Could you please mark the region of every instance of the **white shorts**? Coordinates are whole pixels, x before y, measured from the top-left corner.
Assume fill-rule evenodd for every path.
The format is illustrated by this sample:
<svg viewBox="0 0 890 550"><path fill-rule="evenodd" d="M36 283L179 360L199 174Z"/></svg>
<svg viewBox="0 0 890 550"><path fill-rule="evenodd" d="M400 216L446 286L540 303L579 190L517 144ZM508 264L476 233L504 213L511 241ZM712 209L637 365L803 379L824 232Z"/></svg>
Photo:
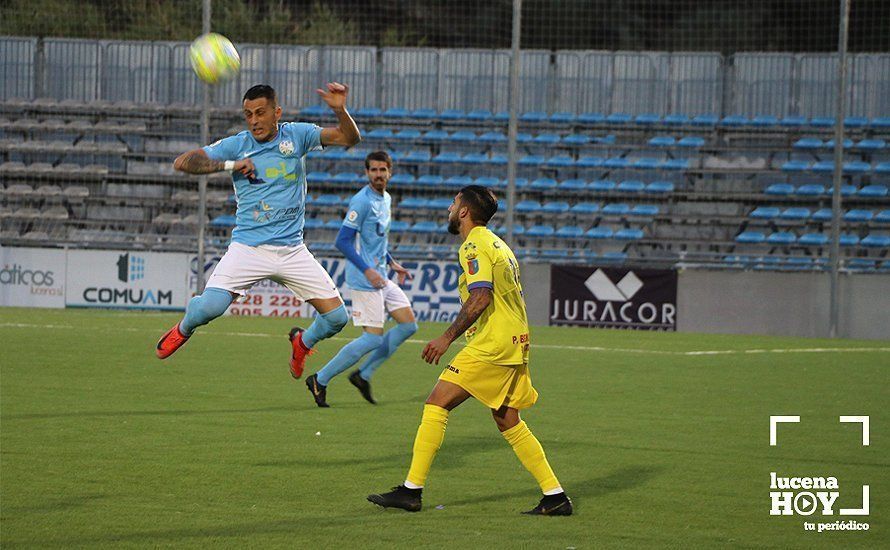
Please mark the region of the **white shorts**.
<svg viewBox="0 0 890 550"><path fill-rule="evenodd" d="M330 276L303 243L298 246L284 246L262 245L255 247L233 242L218 263L207 282L206 287L220 288L242 296L255 284L264 279L269 279L285 286L301 300L340 298L339 293Z"/></svg>
<svg viewBox="0 0 890 550"><path fill-rule="evenodd" d="M352 290L352 317L355 326L362 326L383 328L386 317L386 313L411 306L410 302L402 289L391 280L387 280L384 288L371 291Z"/></svg>

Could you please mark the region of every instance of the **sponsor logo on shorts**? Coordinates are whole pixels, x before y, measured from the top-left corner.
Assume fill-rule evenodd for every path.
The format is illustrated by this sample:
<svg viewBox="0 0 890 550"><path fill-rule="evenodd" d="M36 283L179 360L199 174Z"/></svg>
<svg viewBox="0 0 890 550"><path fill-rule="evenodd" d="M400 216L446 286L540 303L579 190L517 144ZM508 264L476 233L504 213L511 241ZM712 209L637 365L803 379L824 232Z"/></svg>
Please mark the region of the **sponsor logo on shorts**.
<svg viewBox="0 0 890 550"><path fill-rule="evenodd" d="M456 374L460 374L460 370L457 368L451 365L448 365L447 368L448 370L453 372Z"/></svg>

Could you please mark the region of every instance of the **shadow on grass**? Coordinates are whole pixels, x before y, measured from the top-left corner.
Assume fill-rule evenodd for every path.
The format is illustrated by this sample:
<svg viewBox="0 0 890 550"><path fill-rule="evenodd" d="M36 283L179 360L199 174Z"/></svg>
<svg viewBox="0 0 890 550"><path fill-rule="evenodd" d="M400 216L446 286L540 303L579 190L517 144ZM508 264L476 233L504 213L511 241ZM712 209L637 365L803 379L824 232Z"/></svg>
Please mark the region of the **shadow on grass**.
<svg viewBox="0 0 890 550"><path fill-rule="evenodd" d="M4 519L20 514L29 514L33 513L42 514L65 511L81 507L89 504L95 501L107 498L110 495L98 494L86 495L75 496L55 501L37 505L23 506L4 506Z"/></svg>

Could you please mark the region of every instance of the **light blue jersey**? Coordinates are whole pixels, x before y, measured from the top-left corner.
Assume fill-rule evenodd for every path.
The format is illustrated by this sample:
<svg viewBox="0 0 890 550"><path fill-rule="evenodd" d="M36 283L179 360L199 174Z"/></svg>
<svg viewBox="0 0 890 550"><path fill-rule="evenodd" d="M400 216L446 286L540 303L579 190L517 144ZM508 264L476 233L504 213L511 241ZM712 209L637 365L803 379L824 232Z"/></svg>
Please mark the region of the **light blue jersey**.
<svg viewBox="0 0 890 550"><path fill-rule="evenodd" d="M321 148L321 128L315 124L290 122L278 124L278 133L273 140L263 143L257 142L248 130L226 138L202 148L210 159L221 161L236 161L251 157L256 169L255 176L249 179L238 172L232 173L237 204L236 225L232 233L231 241L251 246L266 244L295 246L303 243L305 203L307 189L304 162L305 155L310 151Z"/></svg>
<svg viewBox="0 0 890 550"><path fill-rule="evenodd" d="M358 232L356 236L355 247L364 262L369 266L375 269L386 279L388 274L387 266L388 238L391 219L391 196L385 190L382 195L376 192L370 185L366 186L352 197L343 225L354 229ZM366 277L351 261L346 264L346 282L351 289L365 291L377 290L368 282Z"/></svg>

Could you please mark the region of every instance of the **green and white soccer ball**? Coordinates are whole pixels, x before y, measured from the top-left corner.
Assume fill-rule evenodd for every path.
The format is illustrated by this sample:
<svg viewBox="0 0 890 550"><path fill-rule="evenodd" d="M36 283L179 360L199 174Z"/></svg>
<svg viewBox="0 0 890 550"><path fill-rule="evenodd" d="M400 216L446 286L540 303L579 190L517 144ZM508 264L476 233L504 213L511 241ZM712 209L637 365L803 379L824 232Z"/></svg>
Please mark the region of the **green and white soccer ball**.
<svg viewBox="0 0 890 550"><path fill-rule="evenodd" d="M217 84L230 79L237 75L241 65L240 56L231 41L224 36L217 33L207 33L194 40L190 48L190 58L192 66L197 76L202 80L210 84Z"/></svg>

